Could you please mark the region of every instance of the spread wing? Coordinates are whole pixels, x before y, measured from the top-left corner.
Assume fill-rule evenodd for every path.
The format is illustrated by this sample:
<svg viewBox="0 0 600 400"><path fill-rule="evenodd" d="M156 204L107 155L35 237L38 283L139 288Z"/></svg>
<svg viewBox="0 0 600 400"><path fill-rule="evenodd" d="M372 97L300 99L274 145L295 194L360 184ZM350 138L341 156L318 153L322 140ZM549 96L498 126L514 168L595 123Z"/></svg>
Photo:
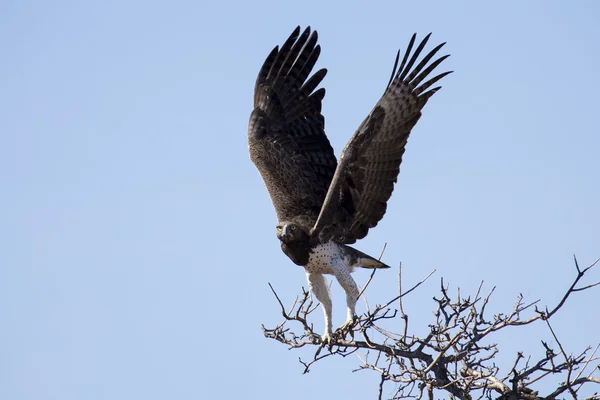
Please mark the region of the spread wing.
<svg viewBox="0 0 600 400"><path fill-rule="evenodd" d="M382 97L347 144L340 157L339 164L317 221L311 232L312 237L319 237L323 240L332 239L345 243L352 243L366 236L369 229L375 226L383 217L396 180L409 134L421 116L421 111L428 100L440 87L429 88L450 72L444 72L426 81L428 76L448 55L439 58L429 63L445 42L441 44L425 55L419 63L414 66L430 36L426 37L410 55L417 35L413 35L396 74L400 53L398 53L390 81Z"/></svg>
<svg viewBox="0 0 600 400"><path fill-rule="evenodd" d="M269 55L260 70L255 86L254 109L250 117L248 135L250 157L259 171L269 192L279 221L290 220L300 221L312 227L316 221L337 165L333 150L324 132L324 119L321 113L321 104L326 89L315 89L326 75L326 70L322 69L309 76L320 54L320 46L316 45L318 37L316 30L311 34L309 26L301 35L298 26L281 48L275 47Z"/></svg>

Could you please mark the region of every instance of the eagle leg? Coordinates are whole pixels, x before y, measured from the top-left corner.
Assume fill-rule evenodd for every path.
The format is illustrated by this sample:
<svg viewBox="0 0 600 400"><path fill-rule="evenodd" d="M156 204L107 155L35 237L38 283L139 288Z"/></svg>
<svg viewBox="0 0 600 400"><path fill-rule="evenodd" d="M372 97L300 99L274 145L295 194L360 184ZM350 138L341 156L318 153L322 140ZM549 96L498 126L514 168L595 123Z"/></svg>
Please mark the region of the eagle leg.
<svg viewBox="0 0 600 400"><path fill-rule="evenodd" d="M323 310L325 323L325 332L321 339L323 343L331 343L332 339L332 303L326 281L322 273L306 272L310 291L312 292L320 303Z"/></svg>
<svg viewBox="0 0 600 400"><path fill-rule="evenodd" d="M331 265L333 273L336 278L346 293L347 309L347 318L345 323L337 330L342 333L346 330L351 329L356 323L358 319L355 310L356 303L358 299L359 293L358 287L351 275L351 269L345 262L340 259L333 259ZM352 332L350 336L353 336Z"/></svg>

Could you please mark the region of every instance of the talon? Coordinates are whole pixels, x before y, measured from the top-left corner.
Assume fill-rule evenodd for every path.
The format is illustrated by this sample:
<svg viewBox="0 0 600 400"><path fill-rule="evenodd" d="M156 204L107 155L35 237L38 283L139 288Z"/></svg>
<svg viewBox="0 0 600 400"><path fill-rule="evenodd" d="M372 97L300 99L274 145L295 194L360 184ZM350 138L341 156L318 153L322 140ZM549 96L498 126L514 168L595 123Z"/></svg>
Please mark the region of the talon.
<svg viewBox="0 0 600 400"><path fill-rule="evenodd" d="M321 337L322 344L326 345L328 344L332 344L333 342L333 340L331 332L325 332Z"/></svg>
<svg viewBox="0 0 600 400"><path fill-rule="evenodd" d="M349 333L352 338L354 339L354 333L353 329L356 324L358 323L359 319L359 318L356 314L351 317L353 318L348 320L341 326L336 330L336 334L340 335L343 339L345 337L345 333Z"/></svg>

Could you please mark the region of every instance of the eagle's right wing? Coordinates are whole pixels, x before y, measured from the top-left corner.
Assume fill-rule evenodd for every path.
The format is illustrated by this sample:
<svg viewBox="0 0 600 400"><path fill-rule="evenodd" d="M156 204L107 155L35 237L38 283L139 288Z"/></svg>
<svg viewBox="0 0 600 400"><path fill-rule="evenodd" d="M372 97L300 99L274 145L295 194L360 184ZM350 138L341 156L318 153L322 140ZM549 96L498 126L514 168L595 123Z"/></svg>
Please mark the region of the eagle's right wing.
<svg viewBox="0 0 600 400"><path fill-rule="evenodd" d="M384 215L398 175L401 162L409 134L421 115L421 111L428 100L440 87L429 88L450 72L444 72L426 81L428 75L448 56L441 57L429 64L431 60L444 43L434 48L415 66L420 54L431 35L427 35L410 56L417 35L413 35L397 72L399 53L388 85L382 97L347 144L340 157L339 164L328 192L317 222L311 232L311 236L326 240L331 238L344 243L351 243L366 236L369 229L377 225Z"/></svg>
<svg viewBox="0 0 600 400"><path fill-rule="evenodd" d="M279 221L297 220L299 216L308 217L302 223L311 226L315 223L337 165L333 150L324 132L324 119L321 113L321 102L325 94L325 88L314 91L326 74L326 70L322 69L308 77L320 54L320 46L316 45L317 41L317 32L310 33L310 26L301 34L298 26L281 48L275 47L262 66L255 85L254 102L254 109L250 117L248 135L250 157L258 169L270 194Z"/></svg>

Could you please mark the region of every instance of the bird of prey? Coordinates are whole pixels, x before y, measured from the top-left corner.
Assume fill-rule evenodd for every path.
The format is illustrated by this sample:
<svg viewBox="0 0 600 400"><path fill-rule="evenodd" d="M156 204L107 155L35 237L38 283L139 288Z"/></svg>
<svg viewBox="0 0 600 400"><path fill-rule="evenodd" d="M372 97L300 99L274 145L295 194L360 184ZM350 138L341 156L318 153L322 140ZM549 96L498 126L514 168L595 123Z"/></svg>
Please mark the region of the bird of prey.
<svg viewBox="0 0 600 400"><path fill-rule="evenodd" d="M269 193L277 215L276 233L283 251L295 264L304 267L310 289L322 306L325 318L325 332L322 337L323 343L332 342L332 303L323 274L333 274L346 293L347 319L341 330L352 326L356 319L355 308L359 292L351 273L356 268L390 268L378 260L349 246L365 236L383 218L396 181L409 134L421 116L421 111L429 99L441 86L431 87L451 71L428 78L430 74L448 55L432 60L444 43L437 46L418 60L430 36L426 36L414 49L416 34L412 37L399 65L400 55L398 51L391 77L381 98L348 142L337 161L324 129L324 118L321 111L325 88L315 90L326 75L326 68L310 74L320 54L317 32L307 28L301 33L298 26L281 47L275 47L262 65L255 84L254 107L249 119L248 138L250 158L257 168Z"/></svg>

